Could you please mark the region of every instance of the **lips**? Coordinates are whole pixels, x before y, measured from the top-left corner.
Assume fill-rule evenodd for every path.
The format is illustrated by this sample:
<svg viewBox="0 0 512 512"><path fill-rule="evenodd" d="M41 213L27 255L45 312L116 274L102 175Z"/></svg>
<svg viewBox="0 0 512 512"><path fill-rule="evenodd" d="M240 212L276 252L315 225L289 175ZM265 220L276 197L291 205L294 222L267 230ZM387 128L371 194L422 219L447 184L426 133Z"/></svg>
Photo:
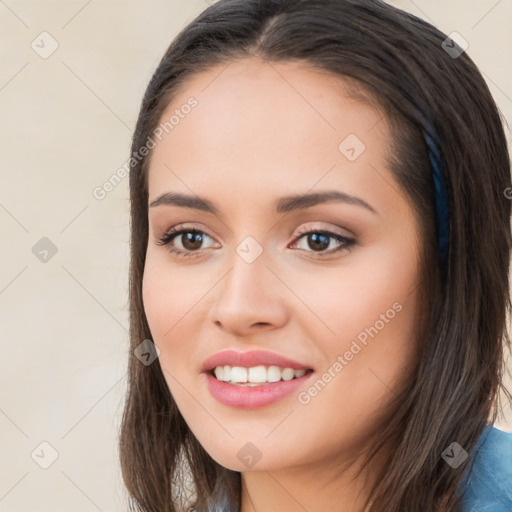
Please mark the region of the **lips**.
<svg viewBox="0 0 512 512"><path fill-rule="evenodd" d="M301 363L285 357L279 354L271 352L258 350L254 350L243 352L232 350L226 350L217 353L207 359L203 364L201 370L203 372L210 372L215 368L219 366L235 366L248 368L262 365L265 366L276 366L286 368L291 368L295 370L311 370L310 366Z"/></svg>

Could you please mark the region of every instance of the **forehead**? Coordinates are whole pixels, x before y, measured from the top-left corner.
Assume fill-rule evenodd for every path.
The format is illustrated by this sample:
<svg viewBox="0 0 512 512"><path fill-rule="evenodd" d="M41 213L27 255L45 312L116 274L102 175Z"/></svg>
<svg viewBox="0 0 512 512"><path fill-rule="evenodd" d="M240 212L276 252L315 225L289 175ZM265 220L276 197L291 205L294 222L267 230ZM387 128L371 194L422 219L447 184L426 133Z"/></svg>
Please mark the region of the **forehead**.
<svg viewBox="0 0 512 512"><path fill-rule="evenodd" d="M292 190L295 184L309 188L322 180L322 185L341 185L344 176L352 175L352 186L372 172L371 167L385 167L389 143L389 134L381 111L352 97L353 85L327 71L316 69L302 62L275 63L253 58L218 64L203 72L191 76L182 86L162 115L161 126L168 125L152 152L148 178L149 197L153 196L164 187L183 188L185 184L194 190L205 191L208 187L241 193L244 189L257 193L277 187ZM196 106L185 108L192 97ZM173 117L175 122L167 123Z"/></svg>

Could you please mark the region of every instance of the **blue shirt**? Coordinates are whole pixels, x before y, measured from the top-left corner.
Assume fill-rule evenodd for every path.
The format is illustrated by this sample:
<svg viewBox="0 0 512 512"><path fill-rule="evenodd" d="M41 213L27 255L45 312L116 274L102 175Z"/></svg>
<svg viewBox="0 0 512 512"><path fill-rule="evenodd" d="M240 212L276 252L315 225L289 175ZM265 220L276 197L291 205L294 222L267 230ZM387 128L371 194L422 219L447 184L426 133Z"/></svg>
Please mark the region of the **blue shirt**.
<svg viewBox="0 0 512 512"><path fill-rule="evenodd" d="M474 462L461 485L464 501L464 512L512 512L512 434L499 430L490 424L484 431L473 452Z"/></svg>
<svg viewBox="0 0 512 512"><path fill-rule="evenodd" d="M449 450L448 455L459 456L460 463L469 463L468 472L459 486L463 496L463 512L512 512L512 433L507 433L489 425L483 432L470 457L463 462L460 447L456 447ZM231 512L228 506L221 504L212 508L210 512Z"/></svg>

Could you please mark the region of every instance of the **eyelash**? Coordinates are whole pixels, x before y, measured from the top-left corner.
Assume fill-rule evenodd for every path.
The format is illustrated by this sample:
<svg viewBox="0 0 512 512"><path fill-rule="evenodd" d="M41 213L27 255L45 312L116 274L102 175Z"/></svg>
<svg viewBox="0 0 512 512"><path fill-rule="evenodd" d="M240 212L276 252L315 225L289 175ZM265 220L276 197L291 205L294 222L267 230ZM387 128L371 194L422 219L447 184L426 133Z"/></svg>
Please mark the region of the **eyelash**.
<svg viewBox="0 0 512 512"><path fill-rule="evenodd" d="M186 233L203 234L210 238L205 232L194 228L182 228L178 225L171 228L160 237L156 243L158 246L168 246L168 251L175 256L185 258L196 257L200 251L184 251L169 245L173 240L180 235ZM355 240L327 230L319 229L308 229L310 230L299 231L298 235L295 237L293 245L296 245L297 242L306 235L313 233L327 236L334 239L343 244L339 247L325 252L305 251L318 254L322 257L345 251L350 251L352 246L355 244Z"/></svg>

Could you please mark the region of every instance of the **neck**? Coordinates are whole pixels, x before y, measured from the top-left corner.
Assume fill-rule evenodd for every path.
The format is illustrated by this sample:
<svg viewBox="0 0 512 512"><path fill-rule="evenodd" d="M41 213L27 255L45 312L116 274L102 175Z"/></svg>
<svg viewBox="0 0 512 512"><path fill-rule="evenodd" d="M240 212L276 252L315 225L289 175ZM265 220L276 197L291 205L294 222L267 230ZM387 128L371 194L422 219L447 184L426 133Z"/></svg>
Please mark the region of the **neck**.
<svg viewBox="0 0 512 512"><path fill-rule="evenodd" d="M370 468L366 467L357 475L362 466L362 456L340 459L339 454L330 460L323 459L316 464L276 470L243 472L241 480L241 512L304 512L322 512L329 510L344 512L367 512L366 504L371 490L377 481L384 462L385 450L382 450L370 463Z"/></svg>

